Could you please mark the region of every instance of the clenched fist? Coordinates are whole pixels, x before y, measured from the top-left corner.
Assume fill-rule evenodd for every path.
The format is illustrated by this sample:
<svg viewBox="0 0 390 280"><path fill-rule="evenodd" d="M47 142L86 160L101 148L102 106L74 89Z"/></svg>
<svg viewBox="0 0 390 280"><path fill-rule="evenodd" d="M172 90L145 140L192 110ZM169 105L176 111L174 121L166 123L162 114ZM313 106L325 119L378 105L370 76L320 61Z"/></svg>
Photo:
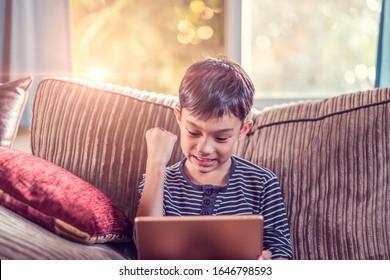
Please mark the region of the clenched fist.
<svg viewBox="0 0 390 280"><path fill-rule="evenodd" d="M147 146L148 161L160 164L166 166L172 154L173 148L177 140L177 136L170 132L158 127L155 127L148 130L145 135Z"/></svg>

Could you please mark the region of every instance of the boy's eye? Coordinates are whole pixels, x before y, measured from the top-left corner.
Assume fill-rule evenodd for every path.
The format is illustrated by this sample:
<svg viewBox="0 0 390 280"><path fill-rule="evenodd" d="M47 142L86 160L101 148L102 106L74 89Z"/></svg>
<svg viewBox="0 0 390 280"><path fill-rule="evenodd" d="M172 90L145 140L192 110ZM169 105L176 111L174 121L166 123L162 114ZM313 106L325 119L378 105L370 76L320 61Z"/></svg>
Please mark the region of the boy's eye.
<svg viewBox="0 0 390 280"><path fill-rule="evenodd" d="M201 137L202 135L202 133L189 130L190 129L186 129L188 134L192 137ZM227 142L231 136L225 136L227 137L223 136L225 137L219 136L221 137L215 137L215 140L218 142L222 142L220 143Z"/></svg>
<svg viewBox="0 0 390 280"><path fill-rule="evenodd" d="M219 142L225 142L230 138L226 137L218 137L215 139Z"/></svg>
<svg viewBox="0 0 390 280"><path fill-rule="evenodd" d="M196 137L200 135L199 133L190 131L191 130L187 130L187 131L190 135L191 136Z"/></svg>

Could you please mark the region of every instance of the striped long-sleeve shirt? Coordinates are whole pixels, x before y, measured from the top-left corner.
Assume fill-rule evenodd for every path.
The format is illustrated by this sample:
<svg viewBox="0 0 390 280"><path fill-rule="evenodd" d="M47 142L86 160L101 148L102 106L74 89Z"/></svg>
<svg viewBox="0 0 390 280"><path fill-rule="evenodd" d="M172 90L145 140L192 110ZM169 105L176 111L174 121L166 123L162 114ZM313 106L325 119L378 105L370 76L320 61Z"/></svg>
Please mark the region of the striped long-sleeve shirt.
<svg viewBox="0 0 390 280"><path fill-rule="evenodd" d="M278 180L275 174L267 169L256 165L246 160L233 156L232 159L232 166L228 178L227 186L199 185L193 184L184 171L184 165L185 159L171 166L166 168L164 183L164 194L163 203L164 215L169 216L200 215L244 215L259 214L263 216L264 220L264 250L271 250L273 258L283 257L291 259L293 256L290 241L290 232L282 195ZM142 195L144 180L142 180L139 186L139 194Z"/></svg>

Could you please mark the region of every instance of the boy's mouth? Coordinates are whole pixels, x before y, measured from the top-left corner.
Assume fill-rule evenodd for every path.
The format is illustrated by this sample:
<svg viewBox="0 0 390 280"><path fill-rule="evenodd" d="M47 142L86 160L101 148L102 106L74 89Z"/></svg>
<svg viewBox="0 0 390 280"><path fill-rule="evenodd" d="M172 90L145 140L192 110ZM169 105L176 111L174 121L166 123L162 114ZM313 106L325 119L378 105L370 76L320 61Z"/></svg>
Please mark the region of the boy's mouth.
<svg viewBox="0 0 390 280"><path fill-rule="evenodd" d="M212 165L215 160L213 159L200 157L193 155L193 157L195 160L197 164L197 165L205 167L207 167L211 165Z"/></svg>
<svg viewBox="0 0 390 280"><path fill-rule="evenodd" d="M213 161L213 159L206 158L195 156L194 156L198 161L202 161L209 162Z"/></svg>

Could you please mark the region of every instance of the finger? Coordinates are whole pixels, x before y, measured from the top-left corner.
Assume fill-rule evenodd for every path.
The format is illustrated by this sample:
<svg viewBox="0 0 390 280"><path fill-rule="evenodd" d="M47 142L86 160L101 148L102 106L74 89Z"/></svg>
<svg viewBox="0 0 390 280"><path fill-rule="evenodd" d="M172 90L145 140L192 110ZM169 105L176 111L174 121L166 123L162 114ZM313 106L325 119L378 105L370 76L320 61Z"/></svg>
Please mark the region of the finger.
<svg viewBox="0 0 390 280"><path fill-rule="evenodd" d="M265 250L261 253L263 254L258 258L261 260L270 260L272 256L272 255L271 251L267 250Z"/></svg>

